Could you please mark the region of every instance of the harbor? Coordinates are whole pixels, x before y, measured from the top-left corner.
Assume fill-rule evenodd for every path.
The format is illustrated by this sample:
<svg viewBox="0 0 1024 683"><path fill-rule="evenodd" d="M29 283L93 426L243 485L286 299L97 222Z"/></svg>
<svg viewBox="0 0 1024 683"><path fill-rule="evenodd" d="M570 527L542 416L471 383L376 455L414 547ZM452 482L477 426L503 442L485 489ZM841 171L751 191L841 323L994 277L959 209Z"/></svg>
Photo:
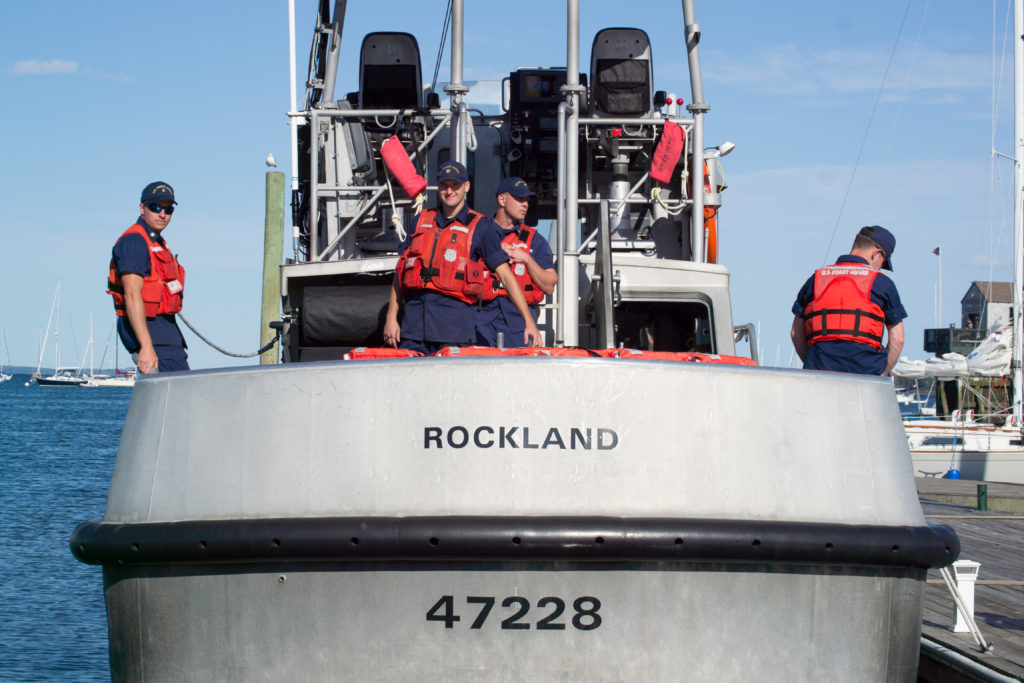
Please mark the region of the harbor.
<svg viewBox="0 0 1024 683"><path fill-rule="evenodd" d="M105 217L83 264L110 261L107 292L122 326L179 321L203 343L183 336L172 367L148 347L133 353L139 375L94 348L90 313L88 354L75 345L74 325L61 312L84 318L82 270L60 278L33 367L11 373L5 338L12 335L7 309L0 325L0 399L17 436L0 435L19 461L7 486L14 525L2 537L20 552L3 594L13 604L23 595L0 641L16 643L0 677L91 680L1024 680L1024 455L1019 293L997 265L1006 248L996 241L983 268L944 241L942 252L971 274L960 327L943 332L940 257L933 329L924 330L933 361L909 361L905 383L877 373L802 371L766 357L763 332L896 340L903 349L904 325L842 303L852 279L845 266L824 276L842 284L805 306L791 298L825 246L827 265L853 235L869 237L863 272L885 267L914 315L905 331L915 346L925 297L921 265L941 232L886 207L910 200L927 169L894 162L894 176L858 166L880 101L889 111L894 82L886 65L860 150L847 178L820 166L795 187L801 209L773 229L770 182L737 156L780 141L819 164L855 152L836 133L797 141L780 119L735 143L731 130L743 130L751 86L722 97L744 79L728 12L686 1L671 9L655 4L614 21L590 4L544 7L545 24L519 36L542 46L478 55L495 10L451 0L441 10L416 7L382 24L378 14L346 0L289 0L286 13L247 15L247 38L272 29L280 54L257 76L231 72L231 84L266 83L276 94L251 104L247 87L235 88L238 122L210 139L143 102L144 140L168 149L144 183L138 223L124 233L143 239L149 276L119 266L113 239L130 223L138 190ZM509 304L527 325L524 332L425 334L432 304L449 321ZM255 158L257 174L219 170L217 189L201 186L205 171L243 154L228 141L253 123L277 115ZM933 97L909 76L928 17L907 6L887 62L907 68L906 93ZM1016 52L1017 120L1024 131L1024 1L997 8ZM831 51L836 36L881 36L863 17L834 16L811 32ZM779 115L824 104L838 95L793 96L808 87L777 81ZM5 77L73 76L74 62L18 62ZM1021 202L1014 202L1014 281L1023 282ZM192 136L207 139L205 164L174 164ZM203 333L249 330L238 354L211 342ZM765 269L768 243L784 245L787 278ZM201 92L166 63L166 92ZM1014 155L1016 196L1023 194L1024 134ZM17 325L18 359L28 357L30 325ZM173 225L173 252L147 222ZM823 216L812 209L827 194L840 216ZM198 46L207 44L189 29L194 18L172 22ZM956 69L927 55L944 81ZM61 341L73 347L77 368L62 360ZM827 321L855 312L854 330ZM113 75L82 67L99 87ZM969 213L972 191L947 214ZM856 287L866 302L875 274ZM81 663L62 655L81 642ZM258 340L253 305L261 290ZM549 250L532 262L531 243Z"/></svg>

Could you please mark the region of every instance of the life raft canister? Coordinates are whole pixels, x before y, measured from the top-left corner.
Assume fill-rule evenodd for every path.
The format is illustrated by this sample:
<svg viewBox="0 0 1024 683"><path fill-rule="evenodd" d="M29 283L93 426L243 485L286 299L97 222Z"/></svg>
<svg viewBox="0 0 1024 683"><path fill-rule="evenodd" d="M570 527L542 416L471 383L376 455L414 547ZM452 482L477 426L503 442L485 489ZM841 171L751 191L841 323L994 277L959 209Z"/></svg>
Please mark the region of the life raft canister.
<svg viewBox="0 0 1024 683"><path fill-rule="evenodd" d="M419 175L407 154L406 150L397 136L393 135L381 145L381 151L382 159L387 169L396 179L409 199L414 199L427 188L427 180Z"/></svg>
<svg viewBox="0 0 1024 683"><path fill-rule="evenodd" d="M402 291L425 289L439 292L471 304L479 300L484 288L486 268L482 262L470 259L473 232L484 215L469 210L470 221L468 226L455 221L441 229L435 222L437 210L424 210L418 217L416 230L408 247L398 262L396 269Z"/></svg>
<svg viewBox="0 0 1024 683"><path fill-rule="evenodd" d="M855 264L839 264L817 270L814 276L814 299L805 307L803 315L805 335L809 346L822 341L843 340L866 344L877 350L881 349L884 329L884 310L870 299L871 286L879 272L874 268Z"/></svg>
<svg viewBox="0 0 1024 683"><path fill-rule="evenodd" d="M545 295L536 285L529 274L528 269L524 263L509 263L510 268L523 293L528 305L533 305L542 301ZM521 224L515 231L511 232L503 238L502 243L517 248L521 248L529 252L536 232L533 228ZM485 301L490 301L500 296L507 297L508 293L497 274L486 270L487 276L481 298ZM525 232L525 240L522 238Z"/></svg>
<svg viewBox="0 0 1024 683"><path fill-rule="evenodd" d="M133 234L140 235L146 242L150 257L150 274L143 278L142 293L146 318L152 318L158 315L178 313L182 308L182 304L185 276L185 269L179 264L167 245L151 240L146 229L138 224L134 224L125 231L118 240ZM108 275L107 293L112 295L116 316L127 316L123 284L120 274L116 267L115 259L111 258Z"/></svg>

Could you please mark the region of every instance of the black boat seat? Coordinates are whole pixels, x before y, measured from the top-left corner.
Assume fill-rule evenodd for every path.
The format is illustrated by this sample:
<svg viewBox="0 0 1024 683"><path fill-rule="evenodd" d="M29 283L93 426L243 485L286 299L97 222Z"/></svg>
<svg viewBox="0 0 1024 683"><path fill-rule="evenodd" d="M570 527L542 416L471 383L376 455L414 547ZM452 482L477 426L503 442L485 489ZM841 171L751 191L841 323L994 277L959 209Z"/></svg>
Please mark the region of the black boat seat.
<svg viewBox="0 0 1024 683"><path fill-rule="evenodd" d="M598 32L594 39L591 56L591 114L595 117L644 117L654 112L653 89L653 69L649 39L643 30L632 28L607 28Z"/></svg>
<svg viewBox="0 0 1024 683"><path fill-rule="evenodd" d="M416 109L422 106L423 99L420 54L417 41L411 34L395 32L376 32L365 35L360 51L359 86L359 109Z"/></svg>

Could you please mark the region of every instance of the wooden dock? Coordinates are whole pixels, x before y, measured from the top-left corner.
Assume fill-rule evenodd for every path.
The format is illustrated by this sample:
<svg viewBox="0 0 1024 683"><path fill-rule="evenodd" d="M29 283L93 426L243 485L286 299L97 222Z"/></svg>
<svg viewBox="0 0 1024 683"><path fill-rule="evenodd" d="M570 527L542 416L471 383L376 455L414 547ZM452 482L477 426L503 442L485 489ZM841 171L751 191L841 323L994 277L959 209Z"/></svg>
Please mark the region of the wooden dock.
<svg viewBox="0 0 1024 683"><path fill-rule="evenodd" d="M948 525L957 532L961 543L960 559L974 560L981 563L975 590L975 618L982 635L992 647L992 652L982 653L970 633L954 633L952 629L956 619L956 606L937 569L930 571L926 590L922 635L965 657L1007 677L1024 681L1024 513L1024 485L987 483L988 511L977 510L978 484L986 482L918 478L918 492L925 515L930 520ZM986 680L982 678L931 677L922 662L922 680Z"/></svg>

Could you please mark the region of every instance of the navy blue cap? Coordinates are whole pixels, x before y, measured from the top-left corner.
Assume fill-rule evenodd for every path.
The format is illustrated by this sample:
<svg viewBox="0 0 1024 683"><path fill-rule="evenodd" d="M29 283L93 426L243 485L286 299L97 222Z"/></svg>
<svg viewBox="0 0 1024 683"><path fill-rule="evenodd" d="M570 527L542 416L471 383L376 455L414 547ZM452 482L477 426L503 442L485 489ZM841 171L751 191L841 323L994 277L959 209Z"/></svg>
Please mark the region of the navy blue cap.
<svg viewBox="0 0 1024 683"><path fill-rule="evenodd" d="M537 196L528 186L526 182L522 179L517 177L510 177L501 180L497 187L496 196L500 195L506 192L518 198L523 198L531 196Z"/></svg>
<svg viewBox="0 0 1024 683"><path fill-rule="evenodd" d="M882 226L875 225L862 228L859 233L872 239L882 248L886 255L886 259L882 266L883 269L892 271L891 258L895 248L896 241L894 235Z"/></svg>
<svg viewBox="0 0 1024 683"><path fill-rule="evenodd" d="M469 180L465 166L456 161L447 161L440 166L437 177L437 183L439 184L444 181L453 181L462 184Z"/></svg>
<svg viewBox="0 0 1024 683"><path fill-rule="evenodd" d="M141 194L140 203L167 201L177 204L174 198L174 192L172 187L167 183L160 181L156 181L147 185L143 190Z"/></svg>

